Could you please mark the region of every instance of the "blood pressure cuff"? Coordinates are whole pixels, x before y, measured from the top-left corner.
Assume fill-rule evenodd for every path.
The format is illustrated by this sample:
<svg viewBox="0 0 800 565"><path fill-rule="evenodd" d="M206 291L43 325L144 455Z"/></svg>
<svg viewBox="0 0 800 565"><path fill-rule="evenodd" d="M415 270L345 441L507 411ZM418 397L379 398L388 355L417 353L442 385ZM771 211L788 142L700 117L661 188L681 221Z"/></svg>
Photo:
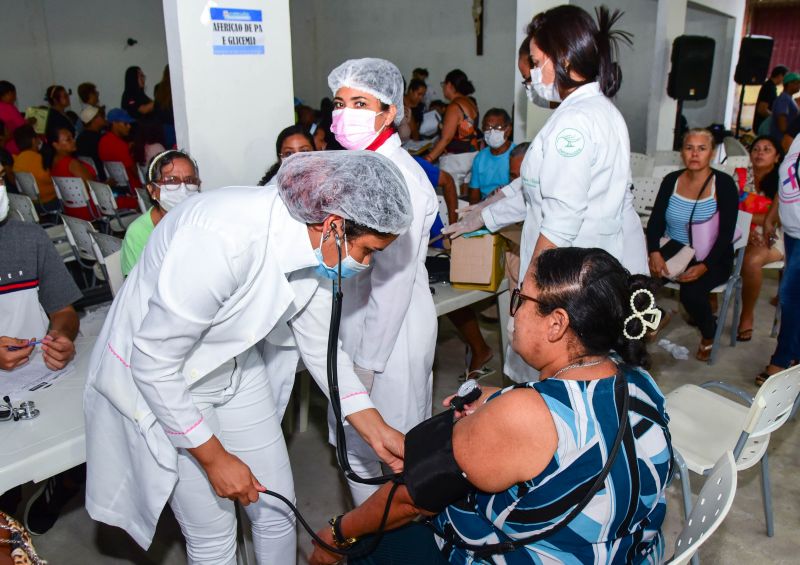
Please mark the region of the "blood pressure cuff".
<svg viewBox="0 0 800 565"><path fill-rule="evenodd" d="M456 462L453 451L452 440L454 422L453 411L447 410L422 422L409 431L405 437L405 449L403 481L415 506L432 513L439 513L449 505L461 499L474 489Z"/></svg>

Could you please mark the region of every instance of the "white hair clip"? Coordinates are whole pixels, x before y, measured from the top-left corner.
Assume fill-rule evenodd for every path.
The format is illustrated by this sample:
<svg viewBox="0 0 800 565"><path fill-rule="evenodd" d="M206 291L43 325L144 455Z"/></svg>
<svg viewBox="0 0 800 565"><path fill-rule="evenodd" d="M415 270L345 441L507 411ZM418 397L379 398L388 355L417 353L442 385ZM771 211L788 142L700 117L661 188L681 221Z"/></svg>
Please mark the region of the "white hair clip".
<svg viewBox="0 0 800 565"><path fill-rule="evenodd" d="M660 323L662 315L661 310L656 307L655 297L652 292L646 289L638 289L631 295L630 304L633 314L626 318L623 325L623 335L630 340L638 340L643 338L649 329L656 330ZM628 331L628 323L636 319L640 320L642 328L639 334L635 335L631 335ZM648 296L650 300L648 305L642 310L638 309L635 304L635 298L640 294L644 294Z"/></svg>

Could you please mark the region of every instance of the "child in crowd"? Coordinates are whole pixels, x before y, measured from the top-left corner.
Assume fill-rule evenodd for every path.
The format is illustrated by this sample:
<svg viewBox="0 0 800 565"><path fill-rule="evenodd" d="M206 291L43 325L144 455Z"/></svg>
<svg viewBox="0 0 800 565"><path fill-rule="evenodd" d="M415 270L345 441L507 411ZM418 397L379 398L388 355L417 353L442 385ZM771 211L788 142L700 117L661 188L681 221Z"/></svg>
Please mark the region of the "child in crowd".
<svg viewBox="0 0 800 565"><path fill-rule="evenodd" d="M509 160L511 151L515 145L510 141L511 127L511 120L509 115L504 109L492 108L483 116L482 127L487 147L481 150L473 161L469 195L470 204L474 204L486 198L497 189L508 184L510 180L509 174Z"/></svg>

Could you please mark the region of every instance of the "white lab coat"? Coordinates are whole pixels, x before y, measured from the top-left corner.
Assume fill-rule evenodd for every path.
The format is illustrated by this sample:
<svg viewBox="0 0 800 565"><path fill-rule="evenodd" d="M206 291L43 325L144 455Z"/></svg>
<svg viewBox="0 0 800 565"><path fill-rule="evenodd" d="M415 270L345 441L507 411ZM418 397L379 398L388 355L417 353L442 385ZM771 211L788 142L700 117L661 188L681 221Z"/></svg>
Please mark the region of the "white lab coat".
<svg viewBox="0 0 800 565"><path fill-rule="evenodd" d="M234 391L242 375L254 370L282 383L293 378L295 367L283 362L281 355L292 355L296 346L312 375L326 394L326 356L331 294L314 273L317 262L304 224L292 218L275 189L260 187L230 187L195 196L177 207L156 227L141 258L115 300L93 351L85 394L87 470L86 506L92 518L124 528L143 548L149 546L161 512L176 483L177 448L198 447L212 436L211 432L192 396L210 387ZM343 416L374 406L354 373L349 355L339 352L339 371ZM277 366L290 375L271 372ZM266 356L249 354L251 347Z"/></svg>
<svg viewBox="0 0 800 565"><path fill-rule="evenodd" d="M399 136L395 133L376 150L392 161L400 170L409 189L413 211L413 219L409 229L384 250L373 254L373 265L367 276L353 278L343 282L344 297L341 330L342 347L360 367L374 371L375 376L370 396L386 422L403 433L431 415L432 403L432 370L437 334L437 319L425 264L430 230L438 211L437 196L424 171L402 146Z"/></svg>

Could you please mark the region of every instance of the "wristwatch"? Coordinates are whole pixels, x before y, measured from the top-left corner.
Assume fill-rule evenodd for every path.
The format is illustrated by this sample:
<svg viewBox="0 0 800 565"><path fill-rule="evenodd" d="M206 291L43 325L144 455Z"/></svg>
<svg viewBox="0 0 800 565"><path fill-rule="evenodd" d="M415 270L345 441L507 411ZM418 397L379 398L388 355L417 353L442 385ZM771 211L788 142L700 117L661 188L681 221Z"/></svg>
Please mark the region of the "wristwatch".
<svg viewBox="0 0 800 565"><path fill-rule="evenodd" d="M347 549L357 542L357 538L353 537L345 538L341 531L341 522L344 515L342 514L330 519L328 523L330 523L333 542L336 547L340 549Z"/></svg>

